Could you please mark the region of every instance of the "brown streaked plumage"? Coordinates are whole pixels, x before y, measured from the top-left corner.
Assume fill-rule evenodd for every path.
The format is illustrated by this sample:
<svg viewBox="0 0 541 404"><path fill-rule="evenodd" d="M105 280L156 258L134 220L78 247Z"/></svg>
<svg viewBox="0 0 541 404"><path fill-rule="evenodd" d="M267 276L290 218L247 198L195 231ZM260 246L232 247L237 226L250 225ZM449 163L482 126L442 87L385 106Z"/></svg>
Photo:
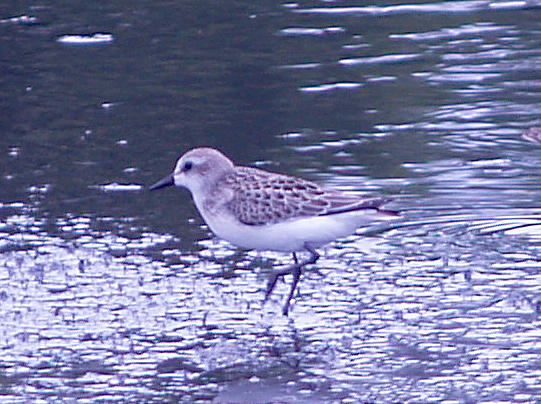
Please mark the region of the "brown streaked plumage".
<svg viewBox="0 0 541 404"><path fill-rule="evenodd" d="M356 195L347 194L333 189L325 188L306 180L249 167L238 166L218 181L218 186L229 187L234 191L231 199L226 205L241 222L248 225L265 225L296 218L334 214L363 209L377 209L390 200L386 198L363 198Z"/></svg>

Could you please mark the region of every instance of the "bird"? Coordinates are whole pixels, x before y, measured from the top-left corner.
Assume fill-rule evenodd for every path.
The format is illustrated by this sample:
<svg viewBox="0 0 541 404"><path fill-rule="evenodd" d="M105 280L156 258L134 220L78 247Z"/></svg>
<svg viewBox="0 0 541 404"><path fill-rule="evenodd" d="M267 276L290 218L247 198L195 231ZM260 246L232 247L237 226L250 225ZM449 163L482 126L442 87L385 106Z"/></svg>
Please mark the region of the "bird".
<svg viewBox="0 0 541 404"><path fill-rule="evenodd" d="M271 172L252 167L236 165L220 151L209 147L199 147L187 151L178 159L172 172L149 187L150 191L172 186L188 189L198 211L210 229L216 236L242 248L262 251L267 250L292 253L294 263L282 269L274 270L269 277L263 303L267 301L279 278L290 274L294 277L282 311L282 315L288 315L292 298L304 267L316 263L320 256L316 249L332 241L353 234L358 228L378 221L395 219L400 216L398 212L382 208L392 198L359 196L293 176ZM305 251L310 254L307 259L300 261L296 253Z"/></svg>

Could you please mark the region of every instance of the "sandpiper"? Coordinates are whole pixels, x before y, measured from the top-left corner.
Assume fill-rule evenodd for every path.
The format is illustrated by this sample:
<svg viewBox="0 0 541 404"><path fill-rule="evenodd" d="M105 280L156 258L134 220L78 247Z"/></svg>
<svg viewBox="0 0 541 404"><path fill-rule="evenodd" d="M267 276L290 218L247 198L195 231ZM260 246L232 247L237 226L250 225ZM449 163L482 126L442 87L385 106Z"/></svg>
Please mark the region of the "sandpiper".
<svg viewBox="0 0 541 404"><path fill-rule="evenodd" d="M154 190L173 185L188 189L199 212L213 233L235 245L248 249L289 252L293 254L294 264L283 269L275 271L270 276L265 295L264 302L268 299L275 286L277 279L289 274L293 274L293 281L282 312L287 315L292 297L304 266L315 263L319 257L316 248L336 239L353 234L359 227L381 220L397 218L398 213L380 208L391 199L379 197L361 197L318 185L307 180L250 167L237 166L221 152L211 148L196 148L187 152L178 159L173 172L154 184L149 189ZM311 254L305 261L298 261L296 252L305 250Z"/></svg>

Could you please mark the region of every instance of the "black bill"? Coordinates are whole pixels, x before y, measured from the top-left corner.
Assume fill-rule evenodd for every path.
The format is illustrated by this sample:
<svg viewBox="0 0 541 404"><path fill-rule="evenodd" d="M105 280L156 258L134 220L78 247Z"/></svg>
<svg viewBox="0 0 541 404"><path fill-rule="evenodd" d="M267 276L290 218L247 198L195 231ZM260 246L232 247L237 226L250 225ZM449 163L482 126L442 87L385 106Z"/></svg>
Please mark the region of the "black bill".
<svg viewBox="0 0 541 404"><path fill-rule="evenodd" d="M174 185L174 181L173 174L168 175L149 187L150 192L151 191Z"/></svg>

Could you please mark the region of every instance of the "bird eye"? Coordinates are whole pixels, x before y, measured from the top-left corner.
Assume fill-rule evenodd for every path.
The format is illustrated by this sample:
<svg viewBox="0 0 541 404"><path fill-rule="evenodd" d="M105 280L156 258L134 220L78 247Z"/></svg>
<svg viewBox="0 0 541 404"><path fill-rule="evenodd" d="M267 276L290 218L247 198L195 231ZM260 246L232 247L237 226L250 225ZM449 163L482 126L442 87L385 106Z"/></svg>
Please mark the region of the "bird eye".
<svg viewBox="0 0 541 404"><path fill-rule="evenodd" d="M188 171L192 168L193 164L191 161L188 161L184 164L183 171Z"/></svg>

